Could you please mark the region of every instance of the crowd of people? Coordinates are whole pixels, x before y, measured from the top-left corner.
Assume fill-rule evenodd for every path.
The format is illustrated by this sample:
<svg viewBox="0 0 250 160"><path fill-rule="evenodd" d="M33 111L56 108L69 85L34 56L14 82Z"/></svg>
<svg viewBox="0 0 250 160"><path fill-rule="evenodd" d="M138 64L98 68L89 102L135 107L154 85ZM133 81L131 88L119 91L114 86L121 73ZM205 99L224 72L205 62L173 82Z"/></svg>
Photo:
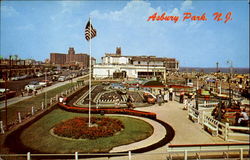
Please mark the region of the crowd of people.
<svg viewBox="0 0 250 160"><path fill-rule="evenodd" d="M215 119L220 121L228 119L228 116L226 114L229 109L233 110L234 113L232 114L233 116L233 125L240 126L244 126L248 125L249 117L246 111L246 108L241 109L240 106L234 106L236 105L235 103L233 107L226 106L225 102L222 102L220 108L218 104L213 110L211 114L214 118Z"/></svg>

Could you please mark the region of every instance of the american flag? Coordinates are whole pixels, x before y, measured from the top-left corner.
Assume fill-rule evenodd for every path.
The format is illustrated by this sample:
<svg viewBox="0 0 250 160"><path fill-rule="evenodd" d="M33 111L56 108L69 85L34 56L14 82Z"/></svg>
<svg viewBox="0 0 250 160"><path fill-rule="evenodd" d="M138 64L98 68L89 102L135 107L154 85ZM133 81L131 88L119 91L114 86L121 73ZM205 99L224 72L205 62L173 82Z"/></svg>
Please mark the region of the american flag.
<svg viewBox="0 0 250 160"><path fill-rule="evenodd" d="M90 19L87 23L86 27L85 28L85 37L87 41L88 41L96 36L96 30L95 30L90 22Z"/></svg>

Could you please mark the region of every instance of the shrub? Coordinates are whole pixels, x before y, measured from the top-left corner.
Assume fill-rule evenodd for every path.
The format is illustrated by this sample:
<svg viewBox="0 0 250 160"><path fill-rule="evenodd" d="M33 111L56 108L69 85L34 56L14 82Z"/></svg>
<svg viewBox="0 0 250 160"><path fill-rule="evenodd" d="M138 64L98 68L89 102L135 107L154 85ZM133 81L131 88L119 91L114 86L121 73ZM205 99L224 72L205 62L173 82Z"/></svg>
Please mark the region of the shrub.
<svg viewBox="0 0 250 160"><path fill-rule="evenodd" d="M99 113L104 112L106 114L124 114L137 116L144 117L152 119L156 119L156 114L151 112L147 112L134 110L128 109L106 109L108 108L104 109L100 108L99 109L91 108L91 111L92 113L101 114ZM65 110L75 112L79 112L88 113L88 110L90 109L83 107L74 107L62 104L63 103L58 103L59 107Z"/></svg>

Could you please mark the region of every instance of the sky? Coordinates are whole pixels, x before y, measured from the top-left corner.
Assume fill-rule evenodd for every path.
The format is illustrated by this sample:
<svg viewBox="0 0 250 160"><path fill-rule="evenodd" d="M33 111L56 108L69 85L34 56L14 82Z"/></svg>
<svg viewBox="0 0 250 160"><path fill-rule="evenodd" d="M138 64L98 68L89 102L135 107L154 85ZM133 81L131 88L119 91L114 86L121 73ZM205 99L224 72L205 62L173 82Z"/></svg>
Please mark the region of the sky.
<svg viewBox="0 0 250 160"><path fill-rule="evenodd" d="M91 50L92 56L96 58L97 62L101 62L101 58L106 53L114 53L117 47L121 47L123 55L134 56L146 55L147 56L151 55L159 57L176 58L180 63L180 67L216 67L216 62L218 62L220 67L229 67L227 61L231 61L234 67L238 67L249 68L249 4L248 0L234 1L189 1L191 0L183 1L33 1L1 1L1 40L0 53L2 57L6 58L10 55L18 55L21 59L25 59L29 58L42 61L49 57L51 52L62 53L67 53L69 47L74 47L76 53L89 53L89 42L85 39L84 32L85 27L90 16L93 26L97 32L97 36L91 40ZM163 20L148 20L155 12L157 15L174 16L179 17L178 22ZM184 13L191 13L193 17L192 21L190 18L183 21ZM221 13L220 21L214 20L216 12ZM207 20L195 20L198 16L202 16L204 13ZM226 14L229 19L225 24Z"/></svg>

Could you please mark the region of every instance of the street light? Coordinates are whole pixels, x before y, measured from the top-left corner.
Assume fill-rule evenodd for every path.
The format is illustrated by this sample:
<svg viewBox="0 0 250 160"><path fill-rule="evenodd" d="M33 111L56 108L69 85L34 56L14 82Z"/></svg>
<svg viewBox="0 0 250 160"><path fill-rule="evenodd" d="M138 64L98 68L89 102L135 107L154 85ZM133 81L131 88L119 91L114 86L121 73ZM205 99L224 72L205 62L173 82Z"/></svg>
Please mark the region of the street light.
<svg viewBox="0 0 250 160"><path fill-rule="evenodd" d="M44 97L45 95L44 103L45 109L47 106L47 91L45 89L45 92ZM47 69L45 67L45 83L47 86Z"/></svg>
<svg viewBox="0 0 250 160"><path fill-rule="evenodd" d="M198 106L198 93L199 85L199 81L200 73L197 73L196 75L197 79L197 83L196 94L196 98L195 96L196 102L196 109L198 110L199 109Z"/></svg>
<svg viewBox="0 0 250 160"><path fill-rule="evenodd" d="M230 64L230 71L228 79L229 87L229 107L233 106L232 105L231 98L232 97L231 92L231 87L230 82L231 84L230 79L231 81L232 72L233 62L231 61L227 61L227 64Z"/></svg>
<svg viewBox="0 0 250 160"><path fill-rule="evenodd" d="M7 71L3 73L3 78L5 81L5 120L6 130L8 130L8 126L7 111L7 84L8 76Z"/></svg>

